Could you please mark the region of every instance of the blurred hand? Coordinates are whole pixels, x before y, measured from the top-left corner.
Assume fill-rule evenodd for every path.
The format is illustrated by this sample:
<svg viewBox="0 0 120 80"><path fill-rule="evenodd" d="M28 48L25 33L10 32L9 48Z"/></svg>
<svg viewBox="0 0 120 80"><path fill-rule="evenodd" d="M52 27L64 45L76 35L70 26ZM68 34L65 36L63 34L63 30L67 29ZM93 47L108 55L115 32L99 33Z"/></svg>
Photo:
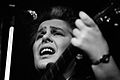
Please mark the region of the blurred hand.
<svg viewBox="0 0 120 80"><path fill-rule="evenodd" d="M71 43L75 46L85 51L93 62L100 59L100 58L103 54L107 54L108 52L108 45L106 41L102 35L102 34L97 25L92 19L93 18L90 18L87 14L82 11L81 12L80 10L79 15L80 18L75 21L75 26L76 24L77 28L73 29L73 35L76 36L71 39Z"/></svg>

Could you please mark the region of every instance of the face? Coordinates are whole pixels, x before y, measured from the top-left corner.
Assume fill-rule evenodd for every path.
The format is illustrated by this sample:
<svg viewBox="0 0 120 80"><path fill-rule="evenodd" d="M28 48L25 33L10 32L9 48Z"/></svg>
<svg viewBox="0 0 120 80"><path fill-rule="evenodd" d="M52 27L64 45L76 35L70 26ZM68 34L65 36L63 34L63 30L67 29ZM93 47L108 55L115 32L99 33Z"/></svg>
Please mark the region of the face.
<svg viewBox="0 0 120 80"><path fill-rule="evenodd" d="M72 31L69 26L66 22L58 19L51 19L53 20L48 20L41 23L39 27L37 32L36 39L33 45L34 61L36 68L40 68L41 69L46 68L46 65L49 63L55 63L59 58L65 50L70 44L70 42L72 37L71 35L71 31Z"/></svg>

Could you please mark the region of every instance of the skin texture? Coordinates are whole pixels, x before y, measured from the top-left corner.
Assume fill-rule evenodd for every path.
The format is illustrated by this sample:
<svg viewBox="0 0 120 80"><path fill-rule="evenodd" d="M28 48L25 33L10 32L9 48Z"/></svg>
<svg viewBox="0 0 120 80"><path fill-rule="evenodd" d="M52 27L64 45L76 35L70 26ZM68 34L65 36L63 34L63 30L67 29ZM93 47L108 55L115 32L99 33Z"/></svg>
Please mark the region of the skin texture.
<svg viewBox="0 0 120 80"><path fill-rule="evenodd" d="M51 62L54 63L55 63L62 54L66 48L67 48L71 41L71 37L72 39L70 32L71 32L70 27L68 27L67 23L61 20L55 19L51 19L53 20L49 20L42 22L44 23L41 23L38 29L37 38L33 46L34 57L35 61L34 59L36 67L41 68L45 68L47 64ZM55 49L55 54L51 55L42 55L44 56L39 55L39 52L42 47L46 47L44 46L50 46ZM47 39L51 40L48 42L44 42L44 40L48 40Z"/></svg>
<svg viewBox="0 0 120 80"><path fill-rule="evenodd" d="M76 27L73 31L73 35L76 37L72 38L72 39L71 41L73 45L77 47L82 49L87 52L88 55L93 62L100 59L100 58L103 54L107 54L108 52L108 45L106 41L103 37L100 30L99 29L97 25L87 14L81 11L79 14L80 19L79 17L75 22L75 23L77 27L77 29Z"/></svg>

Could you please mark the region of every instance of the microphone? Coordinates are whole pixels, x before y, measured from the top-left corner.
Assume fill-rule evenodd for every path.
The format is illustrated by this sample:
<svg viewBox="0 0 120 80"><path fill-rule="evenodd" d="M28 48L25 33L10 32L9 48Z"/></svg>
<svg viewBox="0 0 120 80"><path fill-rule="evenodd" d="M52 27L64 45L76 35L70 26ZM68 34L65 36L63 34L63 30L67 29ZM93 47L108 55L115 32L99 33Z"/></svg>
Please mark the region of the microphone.
<svg viewBox="0 0 120 80"><path fill-rule="evenodd" d="M47 71L53 64L54 66L54 63L48 63L46 67Z"/></svg>

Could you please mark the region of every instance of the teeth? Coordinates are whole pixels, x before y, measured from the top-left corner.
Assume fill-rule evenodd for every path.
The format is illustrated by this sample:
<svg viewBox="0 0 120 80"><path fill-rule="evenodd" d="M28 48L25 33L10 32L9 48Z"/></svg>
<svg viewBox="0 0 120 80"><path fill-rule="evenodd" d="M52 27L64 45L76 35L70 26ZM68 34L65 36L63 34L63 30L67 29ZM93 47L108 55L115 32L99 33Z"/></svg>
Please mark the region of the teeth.
<svg viewBox="0 0 120 80"><path fill-rule="evenodd" d="M48 51L52 52L52 50L47 48L45 49L44 49L40 52L42 53L46 51Z"/></svg>

